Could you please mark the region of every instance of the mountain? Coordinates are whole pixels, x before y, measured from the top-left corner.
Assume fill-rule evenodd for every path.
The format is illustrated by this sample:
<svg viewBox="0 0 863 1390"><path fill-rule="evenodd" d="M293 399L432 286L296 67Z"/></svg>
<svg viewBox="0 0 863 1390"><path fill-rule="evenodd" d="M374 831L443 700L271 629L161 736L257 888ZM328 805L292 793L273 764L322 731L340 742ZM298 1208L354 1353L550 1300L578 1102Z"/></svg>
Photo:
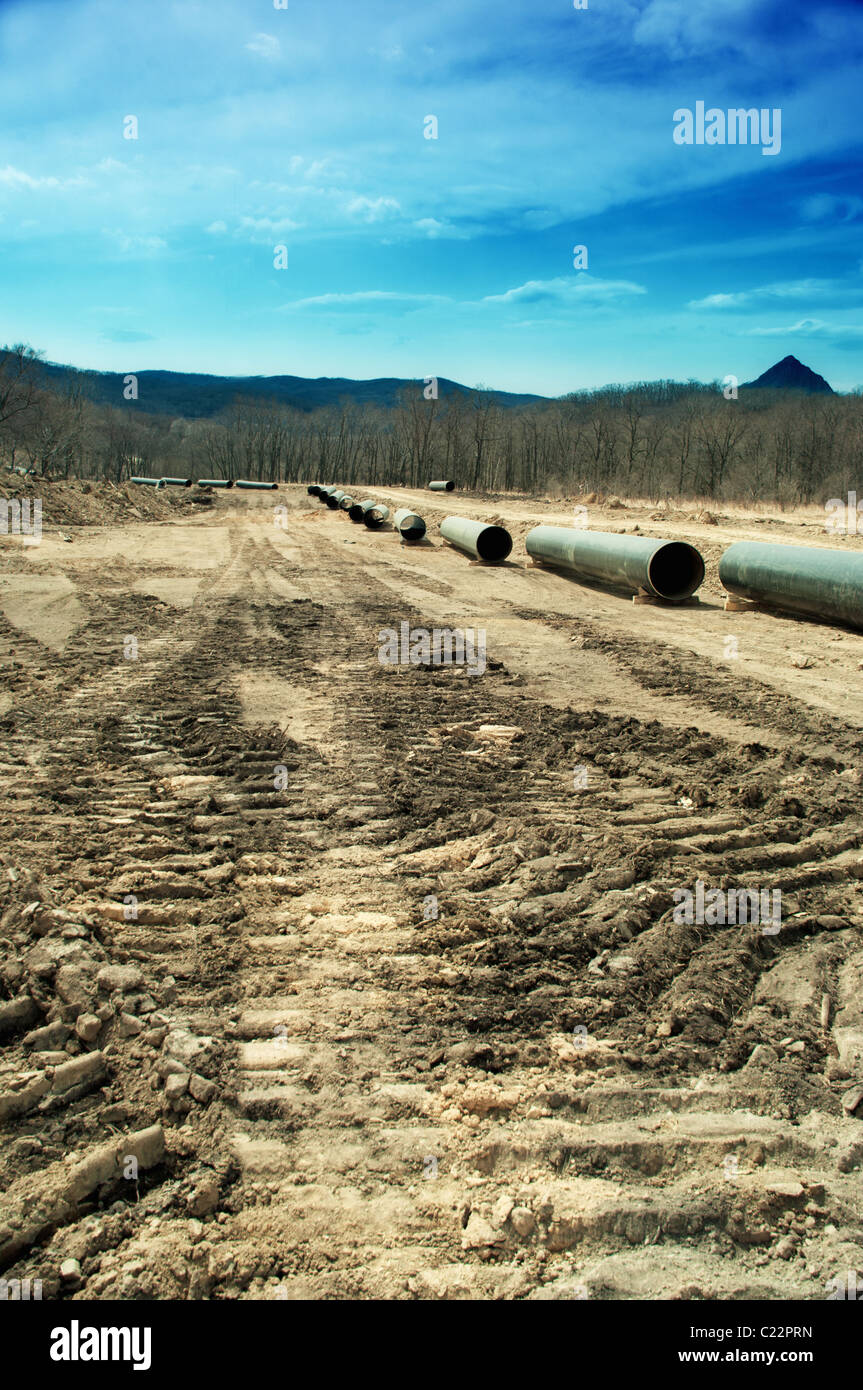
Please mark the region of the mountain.
<svg viewBox="0 0 863 1390"><path fill-rule="evenodd" d="M825 379L813 371L792 355L788 355L753 381L744 384L745 387L755 389L770 389L774 388L794 390L810 393L833 393L832 389Z"/></svg>
<svg viewBox="0 0 863 1390"><path fill-rule="evenodd" d="M44 364L46 384L56 389L62 388L72 376L82 380L87 395L99 404L122 406L144 412L191 419L211 417L230 406L237 397L278 403L304 412L344 403L371 404L386 408L397 405L400 392L420 393L424 388L424 381L394 378L363 380L324 377L313 379L290 375L235 377L155 370L137 371L138 400L126 401L123 393L126 373L82 371L58 364ZM488 395L500 406L515 407L536 403L546 398L537 395L490 391ZM472 389L440 376L437 380L439 398L444 399L460 394L469 397Z"/></svg>

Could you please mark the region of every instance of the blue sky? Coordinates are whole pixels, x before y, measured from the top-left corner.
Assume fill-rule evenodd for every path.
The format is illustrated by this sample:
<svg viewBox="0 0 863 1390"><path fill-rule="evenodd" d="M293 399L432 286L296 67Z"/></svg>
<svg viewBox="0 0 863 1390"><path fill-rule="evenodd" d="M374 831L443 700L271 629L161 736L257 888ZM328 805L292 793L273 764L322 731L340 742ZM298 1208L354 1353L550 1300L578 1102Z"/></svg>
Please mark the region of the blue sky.
<svg viewBox="0 0 863 1390"><path fill-rule="evenodd" d="M659 378L750 378L791 352L843 390L863 383L863 190L859 138L863 5L845 0L590 0L578 11L569 0L440 0L424 5L378 0L223 0L0 0L0 340L30 342L51 360L125 372L157 367L236 374L447 376L467 383L553 395L606 382ZM675 143L674 112L709 107L781 110L781 146ZM573 246L587 246L587 270L573 268ZM124 117L137 117L138 139L124 139ZM287 269L274 268L274 247L287 246ZM437 118L437 139L425 139L426 117Z"/></svg>

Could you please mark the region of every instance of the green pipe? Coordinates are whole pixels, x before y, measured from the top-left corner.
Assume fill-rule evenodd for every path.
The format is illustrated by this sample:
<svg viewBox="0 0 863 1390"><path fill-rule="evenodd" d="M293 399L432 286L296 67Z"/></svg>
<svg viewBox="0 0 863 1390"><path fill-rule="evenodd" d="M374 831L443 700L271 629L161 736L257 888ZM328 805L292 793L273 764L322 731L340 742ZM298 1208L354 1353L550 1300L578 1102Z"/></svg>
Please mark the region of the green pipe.
<svg viewBox="0 0 863 1390"><path fill-rule="evenodd" d="M341 489L337 488L329 491L324 499L328 508L332 510L337 510L341 499L347 494Z"/></svg>
<svg viewBox="0 0 863 1390"><path fill-rule="evenodd" d="M528 554L537 561L572 571L582 578L671 600L683 600L690 597L703 582L705 573L704 561L698 551L686 542L661 540L637 536L598 532L572 528L541 525L528 532L525 543Z"/></svg>
<svg viewBox="0 0 863 1390"><path fill-rule="evenodd" d="M164 485L185 487L187 488L192 486L192 481L190 478L168 477L162 477L159 481Z"/></svg>
<svg viewBox="0 0 863 1390"><path fill-rule="evenodd" d="M279 484L275 482L266 482L242 480L235 480L235 486L241 489L252 490L278 490Z"/></svg>
<svg viewBox="0 0 863 1390"><path fill-rule="evenodd" d="M492 563L505 560L512 551L513 542L509 532L502 527L456 516L447 516L440 524L440 532L444 539L461 551L477 559Z"/></svg>
<svg viewBox="0 0 863 1390"><path fill-rule="evenodd" d="M197 486L204 488L232 488L234 485L234 479L216 479L210 480L198 479Z"/></svg>
<svg viewBox="0 0 863 1390"><path fill-rule="evenodd" d="M363 516L363 520L367 528L372 529L378 529L383 526L390 514L389 508L385 505L379 502L373 500L370 506L365 507Z"/></svg>
<svg viewBox="0 0 863 1390"><path fill-rule="evenodd" d="M354 499L347 494L344 494L339 501L338 505L338 509L349 513L351 507L354 505Z"/></svg>
<svg viewBox="0 0 863 1390"><path fill-rule="evenodd" d="M428 489L436 491L445 491L450 492L454 490L456 484L451 480L439 480L428 482Z"/></svg>
<svg viewBox="0 0 863 1390"><path fill-rule="evenodd" d="M838 620L863 629L863 553L829 548L796 546L761 542L736 542L724 552L719 563L719 578L725 589L736 596L773 605L779 608Z"/></svg>
<svg viewBox="0 0 863 1390"><path fill-rule="evenodd" d="M369 499L360 503L354 502L350 508L348 514L351 520L356 523L363 522L367 511L373 509L376 505L375 499Z"/></svg>
<svg viewBox="0 0 863 1390"><path fill-rule="evenodd" d="M315 484L307 486L307 494L310 496L318 496L321 490L319 485Z"/></svg>
<svg viewBox="0 0 863 1390"><path fill-rule="evenodd" d="M396 528L405 542L415 543L423 539L426 533L426 523L421 517L407 508L401 508L395 512L393 520Z"/></svg>
<svg viewBox="0 0 863 1390"><path fill-rule="evenodd" d="M149 477L130 477L129 482L138 485L146 485L159 486L163 480L160 479Z"/></svg>

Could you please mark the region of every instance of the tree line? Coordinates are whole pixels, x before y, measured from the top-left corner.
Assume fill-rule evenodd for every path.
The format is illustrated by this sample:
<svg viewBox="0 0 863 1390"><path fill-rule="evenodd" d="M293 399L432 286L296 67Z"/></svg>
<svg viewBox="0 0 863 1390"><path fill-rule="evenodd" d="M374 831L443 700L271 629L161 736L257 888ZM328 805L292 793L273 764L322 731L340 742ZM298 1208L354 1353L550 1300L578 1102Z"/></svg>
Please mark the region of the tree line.
<svg viewBox="0 0 863 1390"><path fill-rule="evenodd" d="M482 388L437 399L421 384L403 390L394 408L348 402L308 412L264 400L238 397L230 408L210 420L171 418L98 403L88 397L86 373L70 375L61 389L46 384L39 355L24 344L0 350L0 461L42 477L125 480L134 474L336 483L351 487L424 486L432 477L451 478L464 490L552 495L619 494L660 501L666 498L810 503L845 493L863 481L863 394L808 395L791 391L740 389L736 396L720 385L664 380L576 392L556 400L510 406Z"/></svg>

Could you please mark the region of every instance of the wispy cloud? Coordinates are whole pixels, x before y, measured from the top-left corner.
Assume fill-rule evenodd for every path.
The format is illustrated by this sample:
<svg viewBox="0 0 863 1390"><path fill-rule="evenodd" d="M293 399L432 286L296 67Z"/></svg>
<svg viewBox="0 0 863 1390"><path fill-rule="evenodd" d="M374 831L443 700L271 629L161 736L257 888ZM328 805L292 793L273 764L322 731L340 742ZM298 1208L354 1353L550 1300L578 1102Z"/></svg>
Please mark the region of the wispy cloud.
<svg viewBox="0 0 863 1390"><path fill-rule="evenodd" d="M763 338L777 338L781 339L800 338L826 342L836 347L846 349L855 349L863 345L863 325L832 324L816 319L804 319L790 325L767 327L754 327L746 330L747 336Z"/></svg>
<svg viewBox="0 0 863 1390"><path fill-rule="evenodd" d="M256 55L271 61L277 59L281 53L281 45L278 37L264 33L257 33L246 43L245 48Z"/></svg>
<svg viewBox="0 0 863 1390"><path fill-rule="evenodd" d="M481 300L485 304L509 304L523 306L545 303L550 304L605 303L625 296L646 294L645 287L626 280L602 280L582 272L570 279L559 277L548 280L532 280L501 294L487 295Z"/></svg>
<svg viewBox="0 0 863 1390"><path fill-rule="evenodd" d="M839 281L824 279L810 278L796 281L778 282L746 290L726 293L715 293L702 298L689 301L687 307L693 309L719 310L758 307L773 302L799 300L808 301L841 295L847 297L849 293L859 297L863 294L863 285L849 285Z"/></svg>

